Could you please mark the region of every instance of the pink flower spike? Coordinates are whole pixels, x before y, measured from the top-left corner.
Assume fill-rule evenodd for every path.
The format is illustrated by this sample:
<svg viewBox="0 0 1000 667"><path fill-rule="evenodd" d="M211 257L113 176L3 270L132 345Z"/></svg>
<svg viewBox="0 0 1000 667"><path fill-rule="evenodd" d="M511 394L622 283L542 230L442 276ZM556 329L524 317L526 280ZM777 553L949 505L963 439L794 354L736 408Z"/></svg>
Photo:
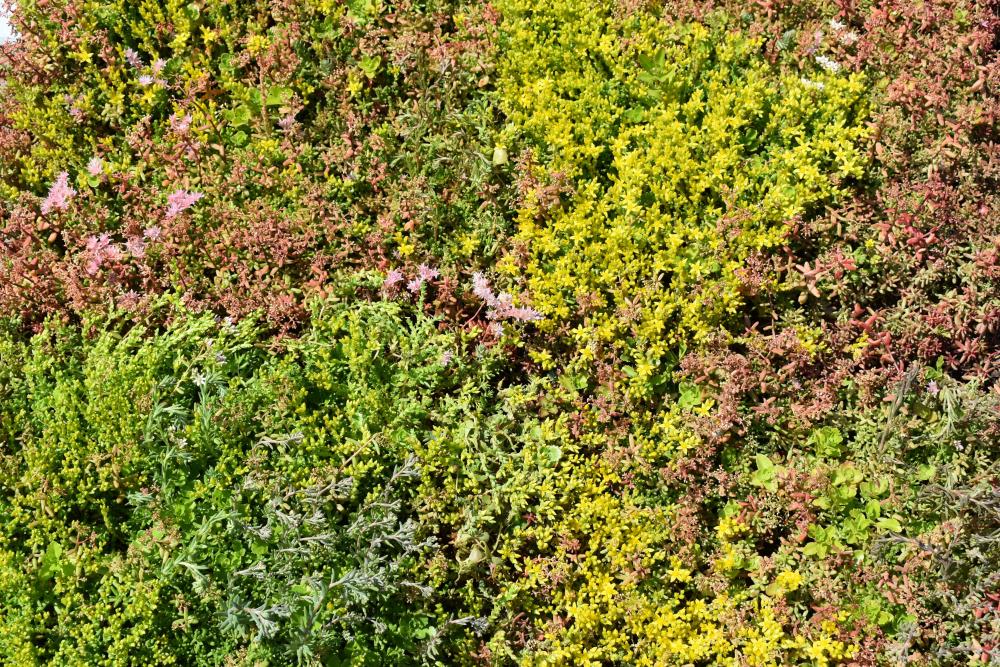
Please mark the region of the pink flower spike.
<svg viewBox="0 0 1000 667"><path fill-rule="evenodd" d="M420 290L424 283L424 279L421 277L417 277L409 282L407 285L407 289L412 293L416 294Z"/></svg>
<svg viewBox="0 0 1000 667"><path fill-rule="evenodd" d="M157 240L161 237L162 231L159 226L152 226L145 229L143 235L145 239L153 241Z"/></svg>
<svg viewBox="0 0 1000 667"><path fill-rule="evenodd" d="M491 288L489 281L482 273L477 272L473 274L473 293L484 302L487 306L492 307L496 306L497 298Z"/></svg>
<svg viewBox="0 0 1000 667"><path fill-rule="evenodd" d="M504 315L510 319L522 321L537 321L543 319L541 313L531 308L525 307L512 307L507 309Z"/></svg>
<svg viewBox="0 0 1000 667"><path fill-rule="evenodd" d="M99 157L96 156L91 158L87 165L87 172L92 176L96 177L101 176L103 169L103 160Z"/></svg>
<svg viewBox="0 0 1000 667"><path fill-rule="evenodd" d="M498 294L494 293L488 280L479 272L473 274L473 293L484 302L487 307L487 318L493 320L501 320L505 319L530 322L543 319L543 315L537 310L527 307L514 307L512 294L504 292Z"/></svg>
<svg viewBox="0 0 1000 667"><path fill-rule="evenodd" d="M86 245L86 255L87 259L86 270L89 275L94 275L99 271L103 263L107 260L117 260L120 256L120 251L110 241L109 235L105 233L98 236L92 236L88 237Z"/></svg>
<svg viewBox="0 0 1000 667"><path fill-rule="evenodd" d="M69 205L70 200L77 193L69 184L68 177L68 173L64 171L59 174L55 182L53 183L47 196L41 205L41 211L43 215L49 213L54 210L65 210Z"/></svg>
<svg viewBox="0 0 1000 667"><path fill-rule="evenodd" d="M185 191L182 188L169 195L167 200L168 206L167 210L165 214L165 219L169 220L175 217L192 206L204 196L202 193Z"/></svg>
<svg viewBox="0 0 1000 667"><path fill-rule="evenodd" d="M477 272L473 274L473 290L474 294L484 300L487 298L487 295L492 294L489 282L482 273Z"/></svg>
<svg viewBox="0 0 1000 667"><path fill-rule="evenodd" d="M134 290L128 290L119 297L118 304L120 308L127 310L133 309L139 302L140 295Z"/></svg>
<svg viewBox="0 0 1000 667"><path fill-rule="evenodd" d="M109 234L103 234L99 236L90 236L87 240L86 249L90 252L99 252L109 244Z"/></svg>

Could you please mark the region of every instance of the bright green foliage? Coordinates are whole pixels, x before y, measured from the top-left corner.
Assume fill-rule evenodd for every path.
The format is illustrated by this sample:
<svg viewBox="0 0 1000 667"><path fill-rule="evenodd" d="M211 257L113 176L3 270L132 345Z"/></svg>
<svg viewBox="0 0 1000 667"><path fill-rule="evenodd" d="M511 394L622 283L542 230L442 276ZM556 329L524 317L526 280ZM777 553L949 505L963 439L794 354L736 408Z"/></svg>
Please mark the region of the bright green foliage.
<svg viewBox="0 0 1000 667"><path fill-rule="evenodd" d="M529 192L519 212L518 237L530 251L524 270L534 306L549 316L548 331L570 323L570 341L585 359L593 357L600 346L635 348L639 363L635 386L641 393L664 354L682 342L706 338L731 319L743 302L739 273L750 256L781 245L793 221L836 199L846 179L862 177L865 77L808 71L809 80L766 62L761 53L761 42L722 25L673 24L645 10L623 15L609 3L573 0L541 4L511 0L500 3L507 17L500 100L517 131L532 147L544 176L566 185L561 203ZM513 273L522 269L511 261L506 267Z"/></svg>
<svg viewBox="0 0 1000 667"><path fill-rule="evenodd" d="M331 303L318 314L310 334L278 355L267 354L252 323L228 326L205 316L182 317L175 326L154 336L138 327L121 336L113 327L86 339L78 331L51 326L25 344L4 340L1 362L18 380L7 385L0 409L4 425L2 523L0 632L14 664L220 664L223 657L244 654L249 662L329 664L335 658L360 665L412 660L423 653L445 652L475 618L445 615L438 606L443 600L416 565L428 556L437 539L416 517L420 462L414 455L439 421L446 425L477 401L479 378L458 358L446 367L442 359L456 344L450 335L436 333L430 320L407 321L390 303L351 310Z"/></svg>
<svg viewBox="0 0 1000 667"><path fill-rule="evenodd" d="M697 591L694 565L711 555L710 545L681 559L673 527L679 508L650 486L623 492L627 479L647 479L649 464L665 465L676 452L696 449L699 441L682 423L684 407L669 411L633 451L601 452L596 417L587 418L588 437L573 438L562 405L575 391L540 381L496 389L495 355L480 348L469 357L453 334L437 333L433 322L386 303L353 309L331 302L319 307L305 336L271 353L250 320L234 326L187 313L163 333L134 328L122 335L113 324L84 337L78 329L50 326L24 344L6 336L1 361L12 377L0 411L9 436L3 453L2 524L0 632L16 650L9 664L218 664L223 658L272 664L415 664L421 660L463 661L485 628L484 645L499 659L536 664L573 664L592 659L651 666L659 656L727 663L737 654L803 659L809 641L829 642L829 657L849 655L852 648L834 638L832 627L792 633L774 616L771 600L749 591L706 599ZM719 620L749 604L762 616L729 628ZM509 633L528 627L539 639L516 652Z"/></svg>

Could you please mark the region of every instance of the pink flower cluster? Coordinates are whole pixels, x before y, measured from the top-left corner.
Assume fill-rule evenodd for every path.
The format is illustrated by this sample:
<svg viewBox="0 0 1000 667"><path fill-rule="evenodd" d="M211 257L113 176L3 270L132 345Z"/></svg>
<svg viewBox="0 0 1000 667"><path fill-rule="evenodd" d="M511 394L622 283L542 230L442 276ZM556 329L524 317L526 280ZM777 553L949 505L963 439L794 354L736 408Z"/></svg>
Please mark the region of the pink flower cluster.
<svg viewBox="0 0 1000 667"><path fill-rule="evenodd" d="M106 263L119 261L123 259L124 253L119 245L112 242L108 233L97 236L91 236L87 238L84 255L86 260L85 270L90 275L95 275ZM162 233L158 225L144 229L142 236L129 236L124 244L124 250L133 257L138 259L144 257L149 243L158 240Z"/></svg>
<svg viewBox="0 0 1000 667"><path fill-rule="evenodd" d="M111 242L108 234L102 234L99 236L92 236L88 238L86 246L86 252L87 263L85 269L89 275L95 275L106 261L115 261L121 258L121 252L117 246Z"/></svg>
<svg viewBox="0 0 1000 667"><path fill-rule="evenodd" d="M134 49L126 48L124 54L126 60L134 69L141 69L144 65L140 55Z"/></svg>
<svg viewBox="0 0 1000 667"><path fill-rule="evenodd" d="M133 236L126 241L125 248L131 255L137 258L141 258L145 256L146 244L144 238L137 236Z"/></svg>
<svg viewBox="0 0 1000 667"><path fill-rule="evenodd" d="M166 85L166 81L158 76L163 72L167 62L161 58L158 58L152 62L151 67L152 74L145 73L140 75L138 79L139 84L143 86L149 86L155 83L159 85ZM140 70L144 69L145 65L139 53L131 48L124 49L124 56L129 65L136 70Z"/></svg>
<svg viewBox="0 0 1000 667"><path fill-rule="evenodd" d="M169 195L167 200L168 206L167 210L165 214L165 219L170 220L174 218L178 215L192 206L204 196L202 193L195 192L191 192L181 189L179 189Z"/></svg>
<svg viewBox="0 0 1000 667"><path fill-rule="evenodd" d="M53 183L47 196L41 205L41 211L43 215L49 213L54 210L63 210L68 207L70 201L76 192L69 184L68 173L64 171L59 174L55 182Z"/></svg>
<svg viewBox="0 0 1000 667"><path fill-rule="evenodd" d="M422 286L426 283L434 280L439 277L440 273L438 269L422 264L417 268L417 275L412 279L407 282L406 287L410 292L415 294L419 292ZM407 279L405 275L401 270L393 269L388 273L383 285L386 290L390 289Z"/></svg>
<svg viewBox="0 0 1000 667"><path fill-rule="evenodd" d="M171 129L178 135L184 135L189 131L192 120L192 115L190 114L179 115L179 113L174 113L170 118Z"/></svg>
<svg viewBox="0 0 1000 667"><path fill-rule="evenodd" d="M513 305L513 298L510 294L503 292L498 294L494 293L488 280L483 274L478 272L473 274L473 293L488 306L487 317L494 320L507 319L522 321L536 321L543 318L540 312L528 307L517 307Z"/></svg>

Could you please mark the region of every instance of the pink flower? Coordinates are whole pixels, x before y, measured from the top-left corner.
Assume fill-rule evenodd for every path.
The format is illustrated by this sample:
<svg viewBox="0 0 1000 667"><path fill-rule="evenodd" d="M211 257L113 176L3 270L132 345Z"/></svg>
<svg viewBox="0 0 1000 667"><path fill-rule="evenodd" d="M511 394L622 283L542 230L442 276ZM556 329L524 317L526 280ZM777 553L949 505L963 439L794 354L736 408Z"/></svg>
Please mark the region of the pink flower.
<svg viewBox="0 0 1000 667"><path fill-rule="evenodd" d="M441 362L440 362L442 366L446 367L450 365L453 359L453 355L452 351L448 350L443 353L441 357Z"/></svg>
<svg viewBox="0 0 1000 667"><path fill-rule="evenodd" d="M91 158L87 165L87 172L92 176L97 177L101 175L103 171L103 160L99 157L96 156Z"/></svg>
<svg viewBox="0 0 1000 667"><path fill-rule="evenodd" d="M484 302L488 308L487 317L494 320L507 319L522 321L536 321L544 318L541 313L531 308L525 307L514 307L513 302L513 297L507 293L495 294L486 278L478 272L473 275L473 293Z"/></svg>
<svg viewBox="0 0 1000 667"><path fill-rule="evenodd" d="M488 306L492 307L496 301L496 297L493 293L489 282L482 273L477 272L473 274L473 293Z"/></svg>
<svg viewBox="0 0 1000 667"><path fill-rule="evenodd" d="M407 289L412 293L416 294L420 290L424 283L424 279L422 277L418 277L414 279L407 283Z"/></svg>
<svg viewBox="0 0 1000 667"><path fill-rule="evenodd" d="M166 63L162 58L158 58L152 63L151 68L154 74L160 74L165 67Z"/></svg>
<svg viewBox="0 0 1000 667"><path fill-rule="evenodd" d="M392 269L387 275L383 284L384 288L388 289L393 287L405 279L404 273L396 269Z"/></svg>
<svg viewBox="0 0 1000 667"><path fill-rule="evenodd" d="M168 206L167 210L165 214L165 219L169 220L175 217L192 206L204 196L202 193L185 191L182 188L169 195L167 200Z"/></svg>
<svg viewBox="0 0 1000 667"><path fill-rule="evenodd" d="M278 121L278 125L283 131L287 132L294 128L296 124L296 120L294 114L289 114Z"/></svg>
<svg viewBox="0 0 1000 667"><path fill-rule="evenodd" d="M118 300L118 306L123 309L130 310L134 308L139 302L140 295L134 290L129 290L121 295Z"/></svg>
<svg viewBox="0 0 1000 667"><path fill-rule="evenodd" d="M510 319L521 321L537 321L543 319L542 314L537 310L527 307L508 307L503 313L503 317Z"/></svg>
<svg viewBox="0 0 1000 667"><path fill-rule="evenodd" d="M516 307L513 305L512 296L506 293L500 293L497 297L492 311L487 315L493 319L509 319L523 321L536 321L542 319L542 315L537 311L533 309L525 307Z"/></svg>
<svg viewBox="0 0 1000 667"><path fill-rule="evenodd" d="M125 48L124 55L126 60L133 68L138 69L143 68L143 63L141 58L139 54L134 50L130 48Z"/></svg>
<svg viewBox="0 0 1000 667"><path fill-rule="evenodd" d="M144 86L148 86L154 84L154 79L151 75L146 74L139 76L138 81L140 85Z"/></svg>
<svg viewBox="0 0 1000 667"><path fill-rule="evenodd" d="M125 244L126 249L133 257L140 258L144 257L146 245L144 241L141 237L132 237Z"/></svg>
<svg viewBox="0 0 1000 667"><path fill-rule="evenodd" d="M162 231L160 227L155 225L145 229L143 235L145 239L153 241L157 240L161 237Z"/></svg>
<svg viewBox="0 0 1000 667"><path fill-rule="evenodd" d="M418 273L420 277L423 281L430 281L436 279L440 275L438 270L434 268L429 267L425 264L421 264L418 268Z"/></svg>
<svg viewBox="0 0 1000 667"><path fill-rule="evenodd" d="M86 247L87 251L92 253L101 251L110 244L108 233L97 236L92 236L88 237Z"/></svg>
<svg viewBox="0 0 1000 667"><path fill-rule="evenodd" d="M55 210L63 210L68 207L70 201L76 192L69 184L68 177L68 173L64 171L59 174L56 180L52 185L46 198L41 205L41 211L43 215Z"/></svg>
<svg viewBox="0 0 1000 667"><path fill-rule="evenodd" d="M176 133L183 135L189 130L192 119L191 114L185 114L183 117L179 116L175 113L170 118L171 129Z"/></svg>
<svg viewBox="0 0 1000 667"><path fill-rule="evenodd" d="M86 246L86 255L87 259L86 270L88 274L93 275L97 273L105 261L113 261L118 260L121 256L120 250L114 245L110 241L108 234L102 234L99 236L92 236L88 238Z"/></svg>

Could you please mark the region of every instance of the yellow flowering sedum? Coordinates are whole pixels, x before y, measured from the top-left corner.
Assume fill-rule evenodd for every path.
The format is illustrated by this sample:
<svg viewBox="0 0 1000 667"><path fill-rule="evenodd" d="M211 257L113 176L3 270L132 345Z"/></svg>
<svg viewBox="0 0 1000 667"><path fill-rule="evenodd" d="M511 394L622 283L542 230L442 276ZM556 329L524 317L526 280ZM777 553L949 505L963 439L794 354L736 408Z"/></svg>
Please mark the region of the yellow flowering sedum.
<svg viewBox="0 0 1000 667"><path fill-rule="evenodd" d="M839 195L841 178L861 176L864 79L859 75L813 74L821 88L762 59L760 40L699 24L675 25L645 11L621 16L612 3L572 0L540 3L508 0L499 3L508 39L500 69L501 104L519 134L525 137L552 178L565 178L573 191L564 193L561 207L528 192L518 216L518 235L530 252L525 273L533 305L547 316L543 326L554 331L569 323L578 350L587 358L590 345L625 347L655 365L669 349L712 335L743 303L738 272L752 253L780 245L792 219L819 208ZM633 392L642 396L648 378L633 377Z"/></svg>
<svg viewBox="0 0 1000 667"><path fill-rule="evenodd" d="M775 579L777 586L784 591L792 592L798 589L803 581L803 577L798 572L790 571L784 571L779 573Z"/></svg>

